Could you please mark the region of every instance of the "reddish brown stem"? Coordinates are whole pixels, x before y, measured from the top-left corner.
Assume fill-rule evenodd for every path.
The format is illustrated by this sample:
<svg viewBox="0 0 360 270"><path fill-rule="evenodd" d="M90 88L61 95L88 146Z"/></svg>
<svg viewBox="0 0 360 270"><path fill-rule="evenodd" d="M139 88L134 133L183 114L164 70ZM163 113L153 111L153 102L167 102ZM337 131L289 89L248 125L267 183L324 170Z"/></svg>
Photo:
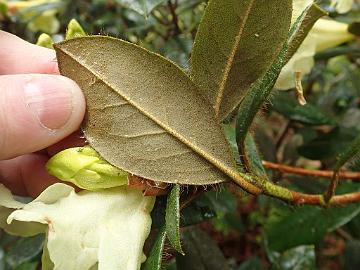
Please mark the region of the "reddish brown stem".
<svg viewBox="0 0 360 270"><path fill-rule="evenodd" d="M269 162L270 161L263 161L263 166L268 169L272 169L280 171L284 173L288 173L293 174L311 176L316 177L333 178L333 171L325 170L311 170L298 167L289 166L281 164ZM356 181L360 181L360 173L358 172L344 171L340 171L338 174L339 179L347 179Z"/></svg>
<svg viewBox="0 0 360 270"><path fill-rule="evenodd" d="M292 203L299 205L309 204L316 205L324 206L339 205L345 205L350 203L359 202L360 200L360 192L356 192L342 195L338 195L334 196L327 202L325 202L324 197L321 195L313 195L301 193L293 191L292 192L293 199Z"/></svg>

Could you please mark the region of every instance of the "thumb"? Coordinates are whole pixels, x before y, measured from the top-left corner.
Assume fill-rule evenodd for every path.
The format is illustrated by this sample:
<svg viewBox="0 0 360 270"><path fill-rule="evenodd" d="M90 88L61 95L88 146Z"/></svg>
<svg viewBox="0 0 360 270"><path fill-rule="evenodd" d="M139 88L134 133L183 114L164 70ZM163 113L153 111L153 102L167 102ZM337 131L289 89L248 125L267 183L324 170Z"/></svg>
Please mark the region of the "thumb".
<svg viewBox="0 0 360 270"><path fill-rule="evenodd" d="M0 76L0 159L7 159L27 153L38 151L51 145L57 142L78 129L84 115L85 107L85 101L82 93L79 87L71 80L65 77L58 75L27 74L25 75L6 75Z"/></svg>

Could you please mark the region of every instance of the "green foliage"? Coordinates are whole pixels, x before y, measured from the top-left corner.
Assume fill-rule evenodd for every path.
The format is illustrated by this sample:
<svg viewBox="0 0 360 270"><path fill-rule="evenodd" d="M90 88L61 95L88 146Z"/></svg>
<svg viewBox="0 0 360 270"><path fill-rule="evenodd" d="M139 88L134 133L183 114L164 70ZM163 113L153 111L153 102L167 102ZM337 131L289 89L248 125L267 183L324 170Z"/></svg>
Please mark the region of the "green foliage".
<svg viewBox="0 0 360 270"><path fill-rule="evenodd" d="M184 231L182 235L183 240L184 244L184 248L185 256L181 255L177 255L177 270L216 270L221 269L228 270L227 262L224 256L221 251L209 236L204 232L197 228L191 228Z"/></svg>
<svg viewBox="0 0 360 270"><path fill-rule="evenodd" d="M333 231L350 221L360 213L360 205L357 204L353 204L338 208L330 208L326 209L318 207L305 206L291 210L287 207L283 205L275 204L265 225L265 232L268 245L270 250L278 251L282 252L290 248L302 245L316 244L323 238L325 234ZM342 192L351 190L353 191L358 189L358 186L351 185L343 185L338 188L338 192ZM285 230L286 232L286 237L283 237Z"/></svg>
<svg viewBox="0 0 360 270"><path fill-rule="evenodd" d="M159 270L161 269L163 253L164 246L166 238L166 228L162 227L159 231L156 239L154 245L153 243L152 249L147 259L142 268L142 270Z"/></svg>
<svg viewBox="0 0 360 270"><path fill-rule="evenodd" d="M346 163L352 160L358 156L360 149L360 136L359 134L341 154L340 154L338 159L335 165L335 169L334 169L336 172L339 171L342 166Z"/></svg>
<svg viewBox="0 0 360 270"><path fill-rule="evenodd" d="M164 2L166 1L164 0L141 0L137 1L131 0L117 0L115 1L133 10L146 17L151 13L154 8Z"/></svg>
<svg viewBox="0 0 360 270"><path fill-rule="evenodd" d="M177 184L172 188L167 200L166 212L165 221L166 233L170 243L175 250L183 255L184 253L181 246L180 231L180 186Z"/></svg>
<svg viewBox="0 0 360 270"><path fill-rule="evenodd" d="M263 269L261 264L261 260L257 257L250 257L250 258L243 262L238 269L239 270L261 270Z"/></svg>
<svg viewBox="0 0 360 270"><path fill-rule="evenodd" d="M292 1L277 0L273 1L255 0L238 1L234 0L227 0L219 1L215 0L209 2L195 39L191 62L191 75L195 82L202 90L214 108L216 117L222 120L237 107L253 83L267 71L279 53L287 36L290 23L292 7ZM258 18L261 18L261 24L257 23ZM267 27L263 27L266 23Z"/></svg>
<svg viewBox="0 0 360 270"><path fill-rule="evenodd" d="M6 262L9 267L15 269L31 269L31 267L36 270L37 262L28 264L25 263L32 260L41 253L43 247L44 241L44 235L41 234L39 235L27 238L23 238L18 241L7 251Z"/></svg>
<svg viewBox="0 0 360 270"><path fill-rule="evenodd" d="M307 158L317 160L319 159L334 158L342 152L354 139L357 134L357 131L353 129L341 128L338 127L333 129L327 133L321 133L316 137L298 148L299 154Z"/></svg>
<svg viewBox="0 0 360 270"><path fill-rule="evenodd" d="M304 11L292 26L289 32L287 40L282 44L281 51L276 56L265 74L261 77L252 85L244 99L241 103L238 109L238 114L236 122L236 139L239 146L243 144L249 129L256 115L265 101L267 100L271 92L282 69L286 63L300 45L299 40L303 40L304 38L310 30L309 24L311 25L320 17L324 14L320 13L321 16L317 13L309 12L313 9L311 8Z"/></svg>
<svg viewBox="0 0 360 270"><path fill-rule="evenodd" d="M308 102L306 105L301 105L296 102L293 95L289 95L289 93L280 92L273 98L272 105L272 109L277 112L283 115L288 119L299 122L304 124L313 125L336 125L335 120L325 114L321 109L315 106Z"/></svg>

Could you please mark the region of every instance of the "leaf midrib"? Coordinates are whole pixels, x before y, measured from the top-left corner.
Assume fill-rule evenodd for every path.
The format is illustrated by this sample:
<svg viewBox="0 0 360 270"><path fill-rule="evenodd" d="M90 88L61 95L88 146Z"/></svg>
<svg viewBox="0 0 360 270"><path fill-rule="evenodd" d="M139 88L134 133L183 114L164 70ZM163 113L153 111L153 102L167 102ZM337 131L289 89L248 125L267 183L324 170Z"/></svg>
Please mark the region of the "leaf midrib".
<svg viewBox="0 0 360 270"><path fill-rule="evenodd" d="M235 38L235 42L230 53L230 55L226 62L226 63L222 79L220 83L218 94L215 103L215 107L214 105L215 110L216 118L220 120L220 111L221 105L225 91L226 86L228 79L234 60L237 49L238 50L243 32L251 11L254 5L255 0L251 0L251 1L247 10L246 11L244 18L240 27L238 33Z"/></svg>
<svg viewBox="0 0 360 270"><path fill-rule="evenodd" d="M70 57L87 70L92 74L97 77L98 80L102 82L112 90L118 94L125 100L144 115L150 119L171 135L177 139L195 152L214 166L222 172L231 178L236 180L242 183L242 188L249 192L253 194L260 194L260 189L244 179L239 173L219 160L188 140L183 136L165 124L160 121L142 108L136 102L129 98L119 90L115 90L119 88L113 86L112 84L108 82L99 74L90 67L86 65L82 62L77 60L77 58L72 54L58 47L56 47L60 50L65 54ZM138 47L147 53L152 54L152 53L140 47Z"/></svg>

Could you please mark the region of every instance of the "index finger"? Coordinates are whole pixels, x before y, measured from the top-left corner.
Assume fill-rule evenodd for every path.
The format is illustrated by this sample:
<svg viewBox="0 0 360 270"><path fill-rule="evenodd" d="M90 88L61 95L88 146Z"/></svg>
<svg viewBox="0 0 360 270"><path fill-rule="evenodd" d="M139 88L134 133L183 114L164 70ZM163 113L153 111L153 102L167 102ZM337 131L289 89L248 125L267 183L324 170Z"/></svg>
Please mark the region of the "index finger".
<svg viewBox="0 0 360 270"><path fill-rule="evenodd" d="M53 74L59 74L55 51L50 49L40 47L23 40L16 36L0 30L0 75L9 74L23 74L30 73Z"/></svg>

